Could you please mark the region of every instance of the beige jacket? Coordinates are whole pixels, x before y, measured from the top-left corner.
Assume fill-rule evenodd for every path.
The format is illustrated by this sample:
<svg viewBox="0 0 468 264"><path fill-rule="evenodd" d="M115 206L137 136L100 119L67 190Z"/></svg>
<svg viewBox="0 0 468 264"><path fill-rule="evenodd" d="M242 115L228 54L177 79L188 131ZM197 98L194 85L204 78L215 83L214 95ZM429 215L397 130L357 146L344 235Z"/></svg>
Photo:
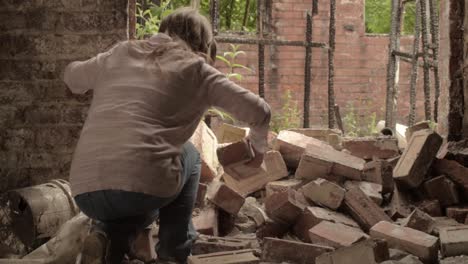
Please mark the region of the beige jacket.
<svg viewBox="0 0 468 264"><path fill-rule="evenodd" d="M113 189L144 193L161 197L171 197L181 190L181 167L179 157L182 146L192 135L206 110L213 106L221 108L230 113L237 119L250 124L251 130L249 137L254 147L261 152L265 151L270 118L270 109L267 103L258 96L228 80L224 75L200 58L183 59L179 56L165 56L158 60L159 70L147 58L148 50L137 48L136 42L126 41L118 44L110 50L86 61L70 63L65 69L64 80L73 93L84 93L89 90L93 90L93 99L73 157L70 174L73 195L100 190ZM145 42L151 46L159 45L163 42L171 41L170 37L159 33Z"/></svg>

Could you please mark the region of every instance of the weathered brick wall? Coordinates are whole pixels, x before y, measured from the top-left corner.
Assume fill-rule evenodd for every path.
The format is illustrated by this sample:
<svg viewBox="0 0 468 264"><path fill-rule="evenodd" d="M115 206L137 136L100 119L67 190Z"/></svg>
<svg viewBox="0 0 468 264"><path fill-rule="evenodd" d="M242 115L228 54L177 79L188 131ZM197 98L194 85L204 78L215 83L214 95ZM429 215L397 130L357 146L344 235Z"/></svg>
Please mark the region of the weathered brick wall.
<svg viewBox="0 0 468 264"><path fill-rule="evenodd" d="M364 0L337 0L336 44L335 63L335 85L336 101L342 109L342 116L353 109L357 110L360 116L364 117L376 113L378 119L384 119L386 84L386 70L389 40L387 35L369 35L365 34L364 15ZM273 105L274 111L282 107L282 96L286 90L291 90L301 109L303 104L305 49L298 47L279 47L275 48L267 48L266 57L272 62L267 64L266 91L266 98ZM312 9L312 0L273 0L273 21L275 34L279 39L298 40L304 40L306 27L306 11ZM327 125L327 50L313 49L312 60L313 60L312 71L311 105L310 109L311 125ZM408 119L409 111L409 95L410 65L402 61L400 75L400 99L398 105L398 122L406 124ZM313 37L314 41L328 42L329 0L319 1L319 14L313 18ZM247 51L248 59L242 60L256 71L247 77L241 84L257 92L257 55L255 46L242 45L241 49ZM423 101L423 90L420 84L417 91L417 120L422 120L424 116ZM406 36L401 39L404 50L411 51L412 37ZM419 83L422 84L422 69L419 73Z"/></svg>
<svg viewBox="0 0 468 264"><path fill-rule="evenodd" d="M468 138L468 1L465 1L464 26L464 65L463 69L464 87L464 106L465 110L464 111L463 132L463 136L464 138Z"/></svg>
<svg viewBox="0 0 468 264"><path fill-rule="evenodd" d="M462 138L463 118L464 112L463 75L463 54L464 50L463 33L463 21L465 17L465 0L448 0L446 1L441 1L440 31L440 42L441 48L439 65L441 78L441 102L440 107L441 119L439 123L440 132L451 140L458 140Z"/></svg>
<svg viewBox="0 0 468 264"><path fill-rule="evenodd" d="M76 144L89 103L90 95L79 96L71 95L60 79L65 65L71 61L79 59L86 59L107 48L118 40L127 39L127 0L1 0L0 5L0 193L5 190L46 181L52 178L67 178L72 153Z"/></svg>

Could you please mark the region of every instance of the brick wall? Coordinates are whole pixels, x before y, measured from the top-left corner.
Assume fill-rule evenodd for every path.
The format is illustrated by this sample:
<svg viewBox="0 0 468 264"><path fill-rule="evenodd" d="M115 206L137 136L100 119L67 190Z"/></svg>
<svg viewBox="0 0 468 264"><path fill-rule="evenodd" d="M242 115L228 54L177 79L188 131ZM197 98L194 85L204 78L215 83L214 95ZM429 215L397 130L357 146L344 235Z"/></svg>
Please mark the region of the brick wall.
<svg viewBox="0 0 468 264"><path fill-rule="evenodd" d="M386 69L389 37L385 35L369 35L365 34L364 15L364 0L337 0L336 48L335 59L335 87L336 101L342 109L342 117L354 108L363 118L375 112L379 120L384 118L386 88ZM266 92L266 98L273 105L274 111L282 107L282 96L286 90L291 90L301 109L303 104L305 49L298 47L279 47L275 48L267 48L266 58L272 63L267 63ZM273 16L274 32L278 39L299 40L304 40L306 27L306 11L312 9L312 0L273 0ZM312 79L310 117L311 125L327 125L327 50L313 49ZM406 124L408 119L409 111L409 99L410 65L402 61L400 73L400 99L398 105L398 122ZM313 37L314 41L328 42L329 0L319 1L319 14L313 18ZM241 49L247 51L248 59L242 61L255 70L253 74L247 77L241 84L257 92L257 55L255 46L242 45ZM424 116L422 81L422 70L419 71L419 84L417 92L417 120L422 120ZM404 50L411 51L412 37L402 37L402 45Z"/></svg>
<svg viewBox="0 0 468 264"><path fill-rule="evenodd" d="M87 58L107 48L118 40L125 39L127 34L126 0L2 0L0 6L0 193L5 190L37 183L41 183L52 178L67 178L71 157L86 114L90 96L75 96L69 93L60 79L65 65L70 61Z"/></svg>

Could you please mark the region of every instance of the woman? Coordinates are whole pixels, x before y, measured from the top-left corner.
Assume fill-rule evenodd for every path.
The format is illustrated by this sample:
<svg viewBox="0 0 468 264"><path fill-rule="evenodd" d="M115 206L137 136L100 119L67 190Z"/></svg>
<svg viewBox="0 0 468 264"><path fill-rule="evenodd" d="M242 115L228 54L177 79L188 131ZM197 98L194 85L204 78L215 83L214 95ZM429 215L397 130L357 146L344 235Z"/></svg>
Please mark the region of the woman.
<svg viewBox="0 0 468 264"><path fill-rule="evenodd" d="M188 142L207 109L212 106L221 108L230 113L236 118L249 124L251 128L249 139L257 156L248 164L256 168L262 164L270 118L270 108L261 98L229 81L226 77L210 65L215 61L216 47L209 22L195 10L183 8L177 10L162 21L159 32L148 40L121 42L110 50L86 61L70 63L65 70L64 80L73 93L82 93L93 89L93 100L73 158L70 175L72 190L76 202L82 211L97 223L84 243L83 259L86 264L101 258L104 263L120 263L126 254L130 253L129 245L139 232L159 217L160 228L157 249L158 259L185 263L191 251L191 245L196 236L191 220L200 174L200 158L194 146Z"/></svg>

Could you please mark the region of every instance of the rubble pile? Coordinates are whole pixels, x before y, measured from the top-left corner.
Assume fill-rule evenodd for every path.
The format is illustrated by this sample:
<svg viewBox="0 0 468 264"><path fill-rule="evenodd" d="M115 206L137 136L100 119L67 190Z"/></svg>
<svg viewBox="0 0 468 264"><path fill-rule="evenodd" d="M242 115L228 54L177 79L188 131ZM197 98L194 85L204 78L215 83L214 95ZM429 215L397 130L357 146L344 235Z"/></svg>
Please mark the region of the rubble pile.
<svg viewBox="0 0 468 264"><path fill-rule="evenodd" d="M191 140L199 151L202 159L202 171L192 223L200 234L193 247L193 255L188 258L190 264L218 263L285 263L348 264L436 264L468 263L468 163L467 142L444 143L442 138L426 124L418 124L406 130L405 149L397 138L382 135L362 138L345 138L339 130L319 128L284 130L277 134L269 133L269 149L260 168L252 168L245 164L254 154L247 141L248 129L222 123L213 131L202 121ZM154 246L157 239L157 223L139 235L133 247L138 259L148 262L155 258Z"/></svg>

